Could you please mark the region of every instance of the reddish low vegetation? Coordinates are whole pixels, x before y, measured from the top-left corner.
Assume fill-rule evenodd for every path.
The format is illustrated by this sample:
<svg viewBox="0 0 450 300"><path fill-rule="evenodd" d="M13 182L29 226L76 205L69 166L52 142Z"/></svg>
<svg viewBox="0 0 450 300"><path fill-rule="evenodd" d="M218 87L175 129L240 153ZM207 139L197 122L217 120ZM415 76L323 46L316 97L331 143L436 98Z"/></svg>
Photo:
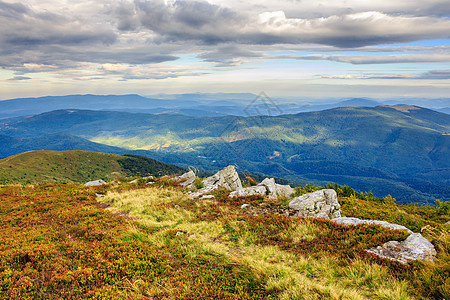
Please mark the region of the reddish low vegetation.
<svg viewBox="0 0 450 300"><path fill-rule="evenodd" d="M127 220L98 209L93 190L67 185L47 185L43 186L10 186L0 188L0 217L1 221L0 246L0 299L75 299L94 298L99 299L156 298L177 298L194 299L207 298L226 299L265 298L269 296L253 278L247 276L245 272L224 257L206 256L188 262L184 256L182 244L172 248L156 248L142 240L137 236L129 235L126 230ZM183 239L176 239L180 244L184 243Z"/></svg>
<svg viewBox="0 0 450 300"><path fill-rule="evenodd" d="M0 186L0 299L7 299L200 299L275 299L284 292L281 285L275 288L268 288L269 275L257 274L253 266L238 258L200 249L195 255L188 251L201 242L183 234L179 236L175 226L148 226L139 221L139 216L123 212L114 214L104 209L115 204L97 203L95 193L107 193L107 187L85 188L78 185L61 185ZM330 258L328 268L333 268L335 278L327 278L309 265L302 271L308 280L326 285L326 280L333 281L352 274L355 261L382 268L381 278L368 280L366 297L383 298L383 289L378 295L376 290L386 278L406 282L410 298L427 299L446 299L448 294L450 271L448 267L448 231L444 225L429 230L429 236L436 234L433 240L438 250L437 264L417 263L406 265L378 258L365 250L391 240L401 240L407 237L407 232L389 230L375 225L343 226L324 219L292 218L275 213L282 203L259 196L239 197L230 200L224 192L216 194L217 201L206 201L170 198L170 189L178 191L176 187L164 187L163 182L157 182L154 188L143 186L122 186L114 190L120 193L130 193L137 189L158 190L169 195L167 199L154 204L151 213L156 214L175 207L193 217L182 221L192 224L214 222L220 229L213 239L239 254L244 252L246 246L275 247L298 260L304 259L319 262L324 258ZM361 217L363 207L368 205L367 201L342 198L344 213ZM414 223L417 228L423 223L432 228L418 212L420 208L397 206L408 211L403 213L406 226ZM390 219L398 218L401 214L386 209L397 205L391 203L371 205L372 215ZM314 298L332 298L327 290L316 289ZM148 236L160 232L161 243L151 243ZM243 203L251 204L252 209L239 209ZM424 208L428 214L439 214L430 208ZM356 288L355 283L349 283L349 289ZM342 285L340 292L344 293L347 287ZM306 233L298 233L299 228Z"/></svg>

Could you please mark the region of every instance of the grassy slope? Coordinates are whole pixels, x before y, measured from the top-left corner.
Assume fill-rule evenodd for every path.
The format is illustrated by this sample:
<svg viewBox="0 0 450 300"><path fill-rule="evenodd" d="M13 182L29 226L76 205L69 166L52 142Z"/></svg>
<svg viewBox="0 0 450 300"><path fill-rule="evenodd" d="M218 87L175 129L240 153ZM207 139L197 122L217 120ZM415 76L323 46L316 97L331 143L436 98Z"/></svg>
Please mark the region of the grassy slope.
<svg viewBox="0 0 450 300"><path fill-rule="evenodd" d="M262 213L263 209L275 208L283 204L256 197L239 198L232 201L218 192L215 201L188 200L177 187L156 188L169 182L162 179L153 187L140 187L120 186L110 187L106 197L99 198L110 212L99 210L93 192L105 193L106 187L88 189L75 185L40 186L36 187L5 186L0 188L0 219L2 223L0 235L0 298L20 299L49 297L58 298L137 299L271 299L448 299L450 289L449 238L448 227L443 226L440 212L430 207L401 206L389 203L370 203L353 199L341 199L345 213L358 214L364 206L368 213L384 219L384 212L392 210L395 216L402 210L414 219L407 222L407 227L424 221L429 226L422 232L437 245L438 257L436 263L418 263L408 266L376 258L363 250L389 240L405 238L405 233L368 225L346 227L323 220L292 218ZM238 208L244 202L260 209L249 213Z"/></svg>
<svg viewBox="0 0 450 300"><path fill-rule="evenodd" d="M142 176L147 175L157 175L172 174L184 171L181 168L174 166L158 162L152 159L136 156L127 156L87 151L35 151L23 153L6 158L0 160L0 182L37 182L41 183L46 182L84 182L98 179L111 180L117 177L121 177L138 175Z"/></svg>

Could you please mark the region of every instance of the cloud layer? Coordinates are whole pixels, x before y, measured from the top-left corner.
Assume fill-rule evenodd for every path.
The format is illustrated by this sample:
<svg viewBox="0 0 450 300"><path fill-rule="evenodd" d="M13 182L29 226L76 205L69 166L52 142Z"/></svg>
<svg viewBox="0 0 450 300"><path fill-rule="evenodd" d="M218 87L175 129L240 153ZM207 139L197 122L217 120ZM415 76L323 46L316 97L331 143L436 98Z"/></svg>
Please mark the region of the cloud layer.
<svg viewBox="0 0 450 300"><path fill-rule="evenodd" d="M345 64L360 65L446 63L450 61L449 37L450 33L450 7L447 0L413 1L406 0L392 1L325 0L321 1L273 0L258 1L222 0L93 0L79 1L32 0L0 0L0 68L10 71L10 82L28 82L35 72L79 80L113 78L117 80L160 79L188 76L199 76L252 63L272 62L276 60L340 62ZM428 40L446 40L444 45L414 46L401 44ZM440 79L448 77L439 73L433 74L435 68L420 73L430 73L422 79Z"/></svg>

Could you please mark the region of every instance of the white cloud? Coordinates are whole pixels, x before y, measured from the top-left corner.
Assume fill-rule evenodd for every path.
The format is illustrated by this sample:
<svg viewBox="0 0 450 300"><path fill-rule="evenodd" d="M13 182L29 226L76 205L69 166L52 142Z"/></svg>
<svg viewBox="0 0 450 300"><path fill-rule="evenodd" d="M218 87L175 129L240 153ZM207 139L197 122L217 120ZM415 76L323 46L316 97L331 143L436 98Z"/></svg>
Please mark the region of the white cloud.
<svg viewBox="0 0 450 300"><path fill-rule="evenodd" d="M120 80L177 78L189 76L195 77L209 72L215 67L217 77L226 80L238 80L237 74L242 76L243 64L253 62L252 68L258 69L269 77L278 71L292 78L299 76L297 71L285 70L306 62L291 63L285 60L331 61L342 62L338 67L345 68L345 64L362 65L386 65L395 63L414 64L428 64L445 63L444 70L450 60L450 47L448 42L450 29L450 7L447 0L400 0L396 1L326 0L309 1L291 0L207 0L21 0L0 0L0 47L0 68L6 70L4 78L13 86L13 80L26 82L44 78L49 82L70 79L99 81L105 79ZM400 46L404 43L442 38L447 41L435 46ZM430 66L428 75L426 69L422 67L423 76L433 80L440 80L448 75L434 71L437 66ZM359 79L342 72L336 72L335 78ZM312 76L310 70L302 69L303 77ZM282 61L275 72L273 66L278 63L277 59Z"/></svg>

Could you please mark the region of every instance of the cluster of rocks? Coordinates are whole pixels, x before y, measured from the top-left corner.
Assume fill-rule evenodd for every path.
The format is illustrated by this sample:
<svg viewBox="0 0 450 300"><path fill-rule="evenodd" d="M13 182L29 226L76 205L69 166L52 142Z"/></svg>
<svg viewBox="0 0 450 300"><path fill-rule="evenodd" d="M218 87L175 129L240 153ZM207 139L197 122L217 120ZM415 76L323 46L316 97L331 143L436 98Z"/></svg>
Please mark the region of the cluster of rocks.
<svg viewBox="0 0 450 300"><path fill-rule="evenodd" d="M329 189L325 189L302 195L298 197L293 197L295 190L288 185L277 184L273 178L266 178L260 183L254 186L244 187L234 166L230 165L217 173L200 181L192 170L184 174L172 178L171 180L181 186L186 187L190 198L199 198L203 200L210 199L214 199L213 191L220 189L224 189L230 191L229 197L234 197L254 195L265 195L269 197L278 197L291 198L288 209L268 210L263 210L264 213L277 213L289 216L308 217L329 219L334 222L347 226L356 226L360 224L369 224L378 225L393 230L406 230L410 235L406 240L401 242L397 241L390 241L378 247L367 250L366 251L374 254L380 257L397 261L401 263L407 263L414 260L432 260L436 255L436 251L433 245L419 233L414 233L406 227L396 224L392 224L385 221L371 220L364 220L356 218L346 217L342 217L336 191ZM102 180L97 180L86 183L85 186L99 186L108 184ZM252 207L248 204L243 204L240 209L249 209ZM155 179L152 177L147 177L143 179ZM155 182L150 182L146 184L151 184ZM200 190L197 186L201 186ZM96 195L99 197L104 195Z"/></svg>
<svg viewBox="0 0 450 300"><path fill-rule="evenodd" d="M288 185L283 185L277 184L273 178L267 178L257 185L244 188L234 166L229 166L215 174L202 180L201 183L202 188L195 191L188 192L190 198L211 199L215 197L209 193L219 189L225 189L231 191L228 197L233 197L255 195L266 195L269 197L280 197L292 198L289 204L289 208L284 215L291 215L294 210L294 216L308 217L329 219L334 222L348 226L356 226L360 224L374 224L394 230L405 230L411 235L404 241L391 241L367 251L381 257L397 261L401 263L406 263L413 260L424 259L434 259L436 252L434 246L419 233L414 233L406 227L396 224L392 224L385 221L371 220L364 220L356 218L342 217L336 191L329 189L324 189L293 198L294 189ZM180 176L175 177L171 180L182 186L190 189L194 189L197 178L194 172L192 170ZM247 203L240 208L247 209L250 207Z"/></svg>

